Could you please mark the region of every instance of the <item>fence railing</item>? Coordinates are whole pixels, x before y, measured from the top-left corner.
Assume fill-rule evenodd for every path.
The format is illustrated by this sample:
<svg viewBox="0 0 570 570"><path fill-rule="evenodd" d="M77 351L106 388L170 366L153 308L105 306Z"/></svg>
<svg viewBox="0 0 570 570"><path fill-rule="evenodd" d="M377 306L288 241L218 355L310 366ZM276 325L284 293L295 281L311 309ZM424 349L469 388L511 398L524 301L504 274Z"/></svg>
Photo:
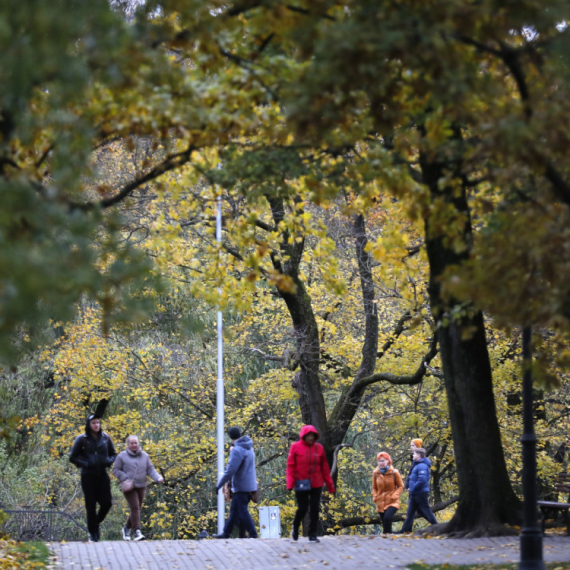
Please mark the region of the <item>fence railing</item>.
<svg viewBox="0 0 570 570"><path fill-rule="evenodd" d="M53 508L41 509L24 508L16 509L3 508L0 504L0 509L8 515L8 519L0 528L0 533L10 535L13 540L24 541L40 540L47 541L74 541L85 540L88 535L88 529L70 514Z"/></svg>

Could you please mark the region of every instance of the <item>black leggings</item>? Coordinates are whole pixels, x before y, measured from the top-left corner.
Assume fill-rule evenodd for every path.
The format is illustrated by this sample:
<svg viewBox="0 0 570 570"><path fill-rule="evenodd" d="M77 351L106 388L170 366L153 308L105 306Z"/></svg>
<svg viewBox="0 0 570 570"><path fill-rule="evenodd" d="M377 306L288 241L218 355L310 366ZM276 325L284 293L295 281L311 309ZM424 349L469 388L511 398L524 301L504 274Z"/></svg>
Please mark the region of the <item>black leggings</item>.
<svg viewBox="0 0 570 570"><path fill-rule="evenodd" d="M298 507L294 518L293 527L298 532L300 525L308 510L309 510L309 520L308 537L317 537L317 530L319 519L320 500L322 491L322 487L317 487L315 488L311 488L310 491L296 491L295 494Z"/></svg>
<svg viewBox="0 0 570 570"><path fill-rule="evenodd" d="M97 534L99 529L99 524L104 520L112 505L112 499L109 475L104 471L101 475L81 474L81 484L84 495L87 514L87 523L89 534ZM97 513L97 503L99 503L99 510Z"/></svg>
<svg viewBox="0 0 570 570"><path fill-rule="evenodd" d="M389 507L383 512L379 513L382 521L383 529L383 533L387 534L392 533L392 524L393 518L398 509L394 507Z"/></svg>

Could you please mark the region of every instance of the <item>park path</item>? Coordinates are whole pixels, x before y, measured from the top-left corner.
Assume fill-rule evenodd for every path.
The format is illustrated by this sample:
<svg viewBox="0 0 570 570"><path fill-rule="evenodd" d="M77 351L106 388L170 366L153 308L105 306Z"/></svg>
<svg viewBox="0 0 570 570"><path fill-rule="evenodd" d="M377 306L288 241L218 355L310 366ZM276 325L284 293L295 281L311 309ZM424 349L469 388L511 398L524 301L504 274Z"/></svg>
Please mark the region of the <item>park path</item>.
<svg viewBox="0 0 570 570"><path fill-rule="evenodd" d="M168 569L193 570L219 570L320 569L324 567L339 570L382 568L403 569L413 562L463 564L519 562L519 541L518 537L469 539L430 539L371 536L344 536L322 537L320 544L310 544L303 537L297 542L287 539L252 540L248 539L155 541L127 542L121 541L50 543L49 547L54 556L54 569L145 570ZM544 558L546 562L560 562L563 569L570 569L570 536L547 536L544 540Z"/></svg>

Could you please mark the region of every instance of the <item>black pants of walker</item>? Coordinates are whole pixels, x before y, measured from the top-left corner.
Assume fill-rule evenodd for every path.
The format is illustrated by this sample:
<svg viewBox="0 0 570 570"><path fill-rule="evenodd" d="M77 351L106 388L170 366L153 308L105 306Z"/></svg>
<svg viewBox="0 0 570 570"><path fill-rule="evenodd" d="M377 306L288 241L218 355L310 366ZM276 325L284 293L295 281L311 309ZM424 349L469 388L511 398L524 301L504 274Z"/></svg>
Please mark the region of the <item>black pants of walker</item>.
<svg viewBox="0 0 570 570"><path fill-rule="evenodd" d="M383 529L383 533L387 534L392 533L392 524L393 518L398 509L394 507L388 507L383 513L379 513L382 521Z"/></svg>
<svg viewBox="0 0 570 570"><path fill-rule="evenodd" d="M94 535L98 533L100 523L104 520L112 505L112 499L110 481L108 474L104 472L98 475L84 474L81 475L81 484L84 495L87 515L87 524L89 533ZM99 504L99 509L97 512L97 504Z"/></svg>
<svg viewBox="0 0 570 570"><path fill-rule="evenodd" d="M296 491L295 494L298 507L294 518L293 525L297 532L308 510L309 512L309 520L308 537L316 537L319 519L320 500L322 491L322 487L317 488L311 488L310 491Z"/></svg>
<svg viewBox="0 0 570 570"><path fill-rule="evenodd" d="M248 532L250 538L257 538L258 537L254 522L248 510L248 504L250 500L251 492L233 492L230 508L230 514L222 533L229 538L235 525L243 525L240 531L240 538L245 536L245 532Z"/></svg>
<svg viewBox="0 0 570 570"><path fill-rule="evenodd" d="M428 501L428 493L421 493L416 495L410 495L409 498L408 508L406 518L402 527L401 532L411 532L416 511L431 524L436 524L437 522Z"/></svg>

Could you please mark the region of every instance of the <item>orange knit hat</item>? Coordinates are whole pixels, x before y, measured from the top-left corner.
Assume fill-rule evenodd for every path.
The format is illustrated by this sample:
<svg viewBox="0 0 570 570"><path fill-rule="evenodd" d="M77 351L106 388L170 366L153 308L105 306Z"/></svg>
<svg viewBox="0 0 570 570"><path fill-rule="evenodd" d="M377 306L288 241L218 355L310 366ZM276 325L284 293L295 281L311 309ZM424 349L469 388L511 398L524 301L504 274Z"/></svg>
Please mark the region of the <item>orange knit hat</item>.
<svg viewBox="0 0 570 570"><path fill-rule="evenodd" d="M418 438L416 439L412 439L411 442L418 448L419 448L423 447L423 440Z"/></svg>
<svg viewBox="0 0 570 570"><path fill-rule="evenodd" d="M377 460L378 460L382 458L386 459L388 461L388 465L392 465L392 461L390 455L386 452L379 452L377 456Z"/></svg>

